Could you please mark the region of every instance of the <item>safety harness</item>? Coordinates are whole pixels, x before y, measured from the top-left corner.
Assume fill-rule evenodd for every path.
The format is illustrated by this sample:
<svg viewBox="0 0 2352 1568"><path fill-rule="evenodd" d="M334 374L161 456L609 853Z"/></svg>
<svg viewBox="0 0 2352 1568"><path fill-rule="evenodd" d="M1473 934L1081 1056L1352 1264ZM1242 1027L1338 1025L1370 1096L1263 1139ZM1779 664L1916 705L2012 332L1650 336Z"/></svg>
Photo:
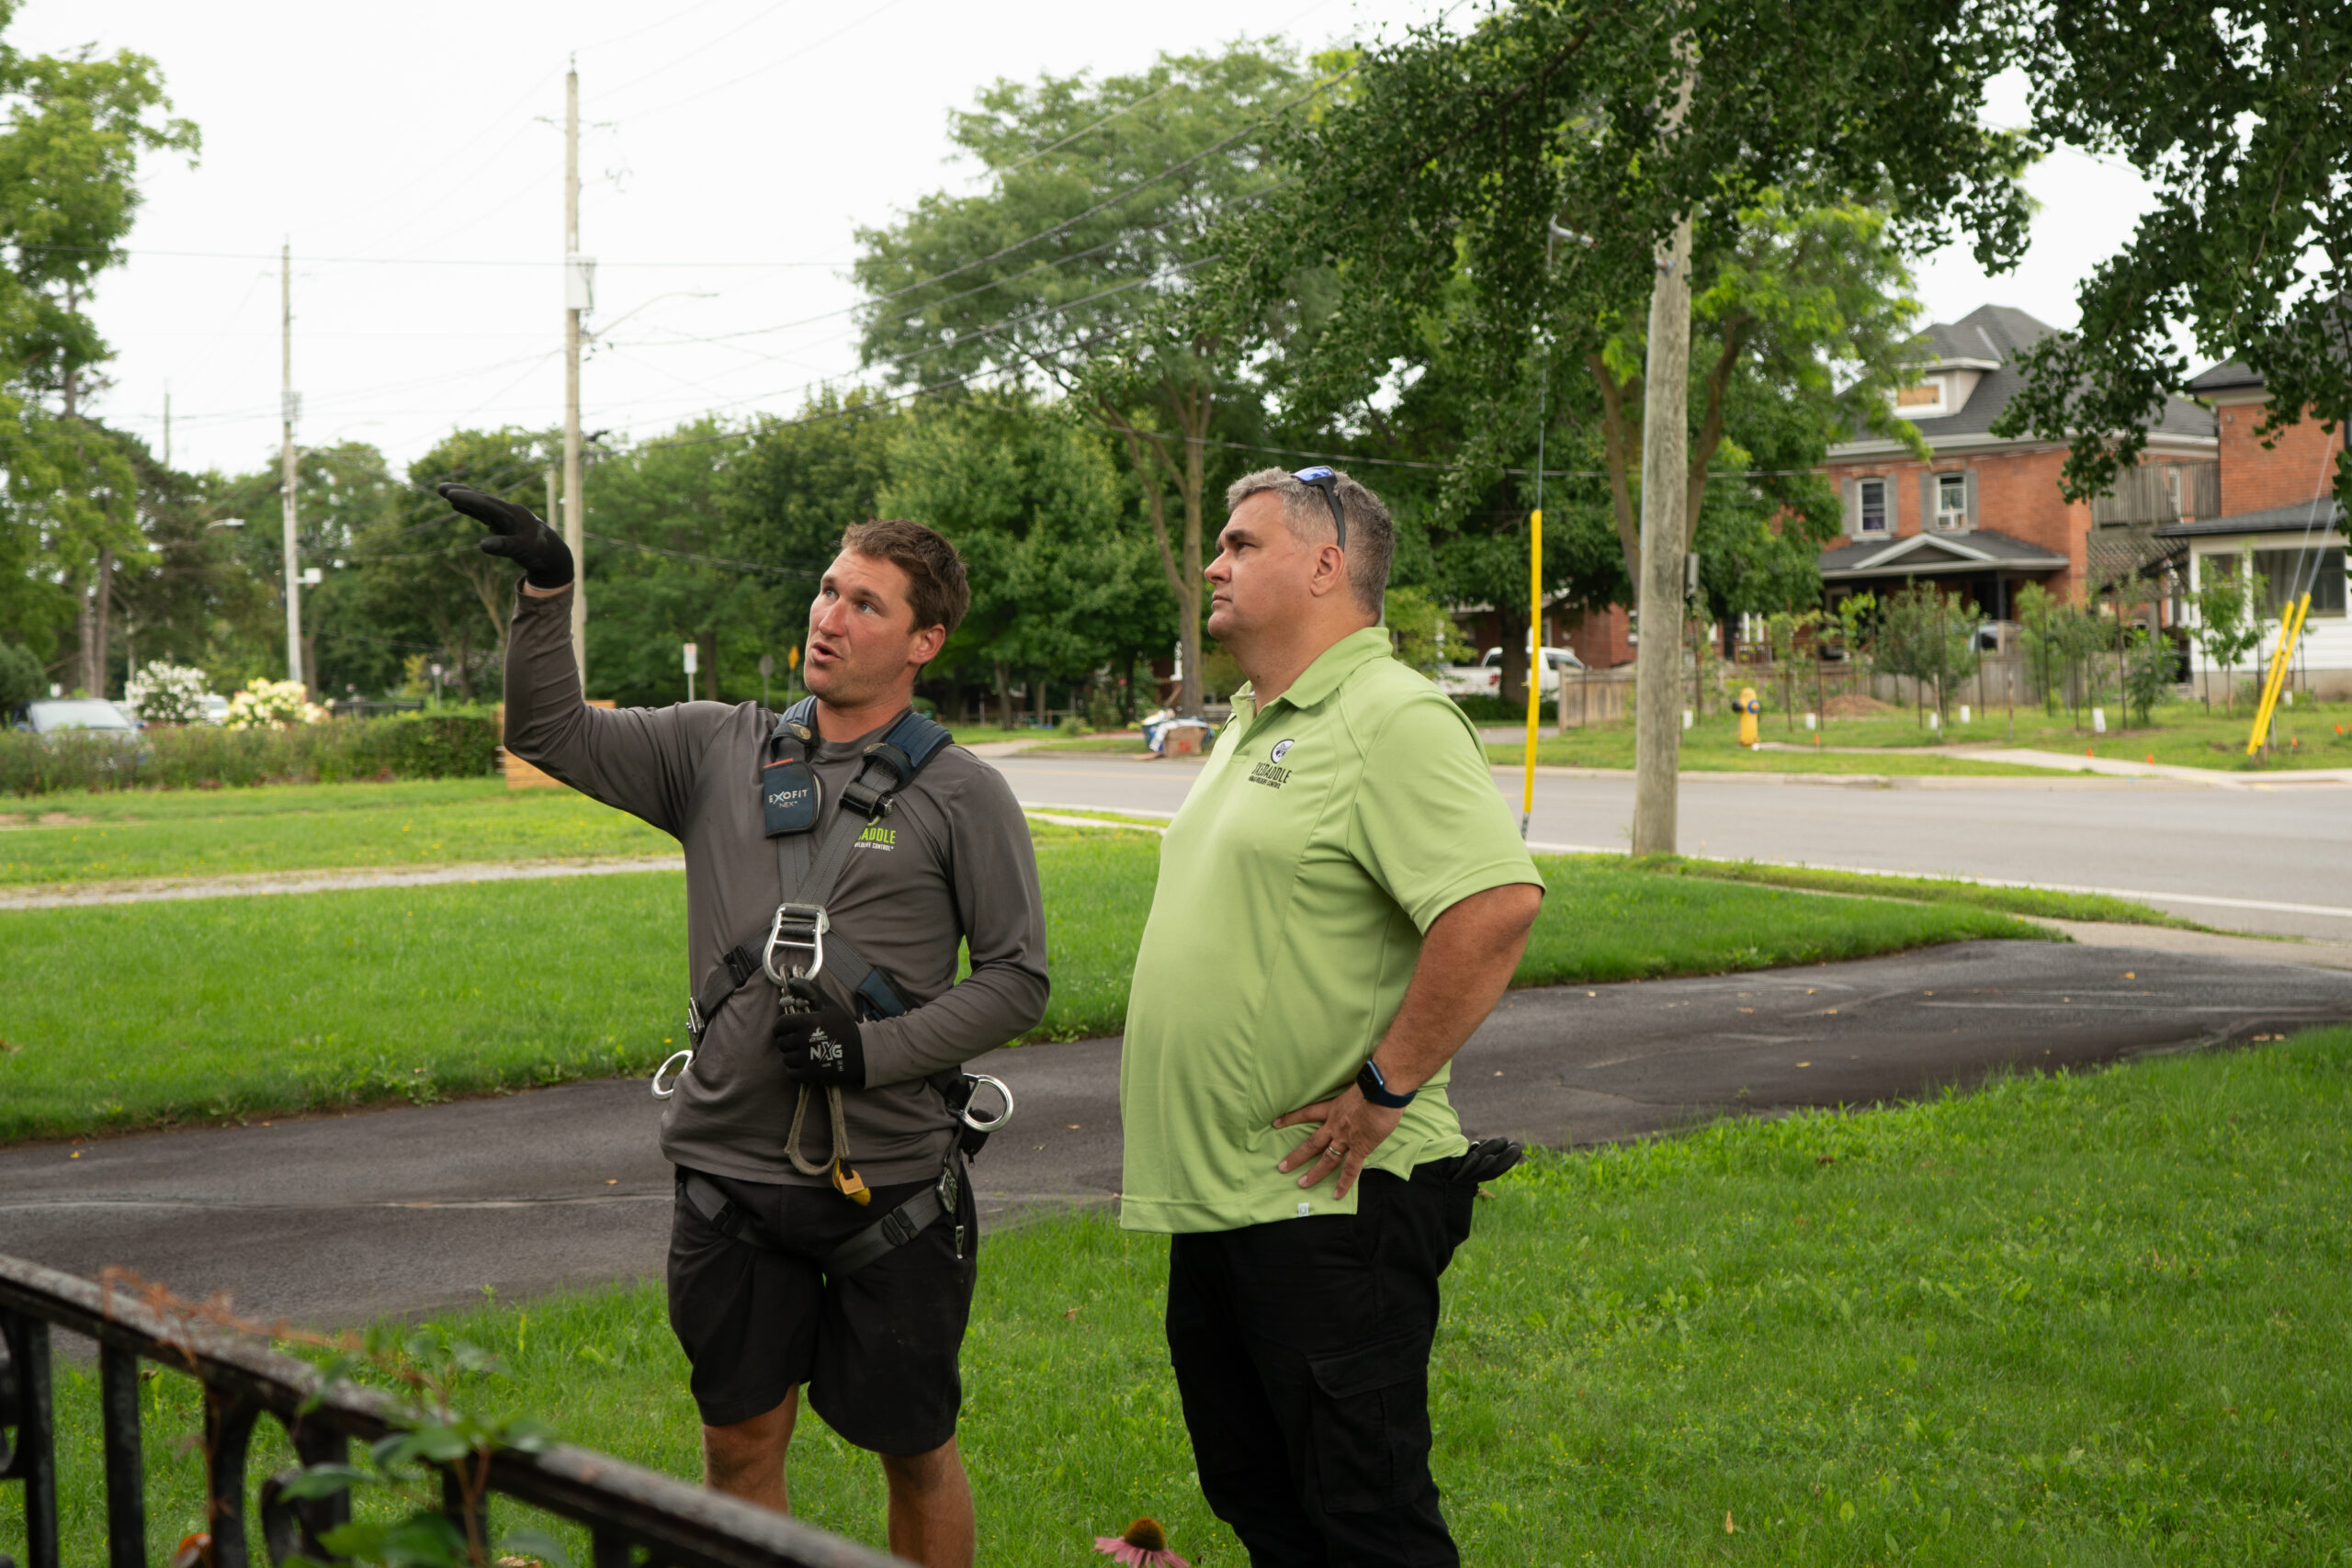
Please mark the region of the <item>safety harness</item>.
<svg viewBox="0 0 2352 1568"><path fill-rule="evenodd" d="M653 1097L670 1099L718 1012L758 974L777 986L781 1008L797 1011L813 1005L794 993L796 979L805 987L829 967L843 977L865 1019L899 1017L910 1010L895 987L831 921L826 907L859 839L890 814L897 797L953 737L934 721L910 710L865 750L857 774L842 792L839 813L821 830L808 872L794 877L790 841L824 823L823 790L808 761L817 700L811 695L780 716L763 748L759 781L767 835L775 840L783 899L767 926L729 949L689 996L687 1026L691 1047L674 1054L653 1074ZM821 1262L827 1275L848 1274L883 1256L956 1209L961 1176L957 1161L977 1156L990 1133L1011 1118L1013 1099L1001 1080L953 1069L929 1077L962 1125L937 1181L850 1239ZM863 1205L871 1192L850 1164L841 1089L827 1086L832 1148L829 1163L811 1162L800 1153L800 1134L814 1086L802 1084L786 1140L786 1156L802 1175L830 1174L837 1191ZM684 1173L681 1190L706 1219L732 1238L770 1250L786 1250L761 1222L698 1174ZM971 1102L982 1084L998 1089L1004 1110L991 1121L974 1118ZM959 1222L956 1240L959 1259L966 1236Z"/></svg>

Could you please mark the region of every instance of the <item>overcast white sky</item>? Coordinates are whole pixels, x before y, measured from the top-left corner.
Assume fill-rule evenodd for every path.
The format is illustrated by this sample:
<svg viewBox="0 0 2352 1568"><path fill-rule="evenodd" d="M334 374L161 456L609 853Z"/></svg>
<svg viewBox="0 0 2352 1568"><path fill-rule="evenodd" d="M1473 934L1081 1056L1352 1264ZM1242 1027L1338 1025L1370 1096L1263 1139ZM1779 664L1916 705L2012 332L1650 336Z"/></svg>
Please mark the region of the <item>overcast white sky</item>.
<svg viewBox="0 0 2352 1568"><path fill-rule="evenodd" d="M641 437L705 411L792 412L817 382L854 377L853 235L970 173L946 161L945 115L995 77L1141 69L1159 50L1208 49L1244 33L1280 33L1312 48L1403 28L1442 9L1437 0L1202 0L1173 9L1060 0L984 6L945 0L683 0L672 5L428 0L356 6L106 0L29 0L10 37L20 49L133 48L159 61L179 113L198 122L206 143L198 167L156 162L128 265L102 280L96 313L119 354L102 416L157 440L168 388L177 466L244 470L275 463L279 373L277 244L294 244L295 382L305 397L301 441L368 440L404 463L456 425L549 425L560 418L562 68L576 49L582 93L582 249L599 262L595 325L614 328L583 370L586 427ZM2125 236L2144 198L2131 172L2062 152L2031 176L2042 206L2031 254L2017 273L1987 280L1963 253L1929 258L1919 279L1931 319L1951 320L1991 300L2071 326L2075 282ZM2011 124L2024 113L2013 91L1992 112Z"/></svg>

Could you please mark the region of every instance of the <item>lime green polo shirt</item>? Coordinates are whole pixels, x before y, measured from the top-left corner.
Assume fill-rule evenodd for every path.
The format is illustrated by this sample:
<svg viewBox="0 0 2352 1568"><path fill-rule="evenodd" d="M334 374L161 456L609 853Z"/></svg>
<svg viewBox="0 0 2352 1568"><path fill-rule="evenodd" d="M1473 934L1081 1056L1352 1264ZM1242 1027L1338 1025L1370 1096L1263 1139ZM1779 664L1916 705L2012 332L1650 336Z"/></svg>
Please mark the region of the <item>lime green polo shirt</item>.
<svg viewBox="0 0 2352 1568"><path fill-rule="evenodd" d="M1274 1118L1345 1089L1381 1040L1408 987L1427 927L1462 898L1502 885L1542 882L1494 784L1478 735L1457 705L1391 655L1386 633L1369 627L1336 642L1262 712L1246 689L1162 843L1159 884L1134 970L1120 1075L1125 1152L1122 1224L1130 1230L1216 1231L1303 1215L1354 1213L1357 1194L1333 1198L1334 1176L1306 1190L1276 1165L1312 1128L1272 1129ZM1397 1175L1467 1147L1439 1070L1367 1164Z"/></svg>

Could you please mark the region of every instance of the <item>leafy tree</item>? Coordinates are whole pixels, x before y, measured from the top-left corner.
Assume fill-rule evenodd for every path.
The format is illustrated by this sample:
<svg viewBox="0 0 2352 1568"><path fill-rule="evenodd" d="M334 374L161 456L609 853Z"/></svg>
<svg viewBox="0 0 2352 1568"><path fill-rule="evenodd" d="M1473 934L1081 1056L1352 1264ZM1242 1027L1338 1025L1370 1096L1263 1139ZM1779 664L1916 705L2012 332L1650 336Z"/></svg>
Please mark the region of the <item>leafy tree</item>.
<svg viewBox="0 0 2352 1568"><path fill-rule="evenodd" d="M192 124L172 117L155 62L128 50L102 58L86 50L62 56L28 55L0 42L0 472L5 472L6 512L0 513L0 626L47 660L80 602L85 604L81 683L102 682L114 565L147 556L139 527L136 479L124 440L91 417L88 404L106 383L99 368L111 355L88 311L98 275L124 260L123 246L143 196L136 181L142 157L165 151L195 155L198 138ZM0 29L15 19L17 0L0 0Z"/></svg>
<svg viewBox="0 0 2352 1568"><path fill-rule="evenodd" d="M1055 386L1114 435L1140 486L1160 566L1175 602L1183 682L1180 711L1198 711L1204 526L1212 481L1211 446L1221 438L1248 440L1258 423L1246 352L1215 329L1143 329L1152 301L1182 294L1214 255L1217 220L1247 208L1286 180L1267 154L1285 115L1311 92L1295 60L1275 44L1242 41L1217 54L1163 55L1144 73L1103 78L1044 76L1033 86L1001 80L951 122L951 138L989 171L987 188L968 196L928 196L891 228L863 231L855 277L867 291L865 358L903 385L936 386L985 374ZM1179 521L1168 517L1170 492L1178 499Z"/></svg>
<svg viewBox="0 0 2352 1568"><path fill-rule="evenodd" d="M2026 389L2006 409L1999 431L2071 442L2064 479L2071 499L2102 493L2120 468L2137 463L2149 427L2188 369L2174 333L2184 330L2205 359L2236 356L2264 377L2270 394L2268 429L2312 415L2335 428L2352 419L2352 324L2341 304L2352 285L2352 211L2344 172L2352 165L2352 10L2276 0L2218 6L2178 0L2040 0L2022 19L2036 125L2042 135L2124 159L2154 187L2154 203L2125 244L2078 288L2079 329L2046 338L2025 359ZM2337 454L2334 492L2352 517L2352 459Z"/></svg>
<svg viewBox="0 0 2352 1568"><path fill-rule="evenodd" d="M2126 631L2122 696L2129 711L2136 711L2140 725L2149 724L2154 704L2172 690L2178 678L2179 655L2171 639L2134 626Z"/></svg>
<svg viewBox="0 0 2352 1568"><path fill-rule="evenodd" d="M329 570L316 621L305 608L305 622L333 659L348 660L347 685L364 670L372 690L398 684L406 658L421 651L437 655L466 701L494 690L503 656L514 591L512 566L478 551L481 526L449 510L434 487L458 480L542 512L547 506L545 476L560 448L552 434L509 429L455 431L408 467L405 491L397 489L371 447L348 447L305 454L301 461L302 553ZM333 565L339 558L356 567L346 582ZM311 479L312 461L321 463L320 480Z"/></svg>
<svg viewBox="0 0 2352 1568"><path fill-rule="evenodd" d="M1442 334L1482 406L1449 466L1453 511L1471 506L1529 427L1544 344L1555 366L1602 360L1600 380L1623 394L1637 362L1621 352L1655 274L1653 246L1687 212L1721 249L1696 272L1717 337L1715 369L1776 359L1814 385L1826 385L1814 345L1850 333L1874 366L1887 365L1902 335L1883 307L1837 320L1854 290L1884 292L1885 257L1971 229L1982 261L2001 263L2022 250L2026 202L2015 181L2018 142L1978 129L1977 107L2008 45L1972 7L1946 3L1899 14L1853 3L1766 10L1738 0L1625 6L1549 4L1505 7L1458 36L1436 25L1368 51L1348 99L1294 128L1276 151L1299 178L1227 226L1215 266L1189 299L1193 321L1238 344L1296 344L1272 373L1285 407L1311 417L1340 417L1374 406L1395 366L1426 359L1432 334ZM1661 145L1659 133L1686 58L1695 62L1694 95L1682 130ZM1835 253L1849 264L1826 283L1782 299L1778 281ZM1628 468L1636 423L1626 408L1612 444ZM1846 197L1900 192L1882 219ZM1693 389L1705 389L1711 371L1697 361Z"/></svg>
<svg viewBox="0 0 2352 1568"><path fill-rule="evenodd" d="M46 673L40 660L28 649L16 644L0 642L0 719L4 719L19 705L32 701L46 694Z"/></svg>
<svg viewBox="0 0 2352 1568"><path fill-rule="evenodd" d="M2233 560L2231 570L2219 570L2214 560L2209 558L2194 599L2198 621L2191 633L2212 663L2220 665L2225 672L2225 707L2234 706L2234 669L2259 647L2267 629L2267 580L2246 565Z"/></svg>
<svg viewBox="0 0 2352 1568"><path fill-rule="evenodd" d="M143 558L126 559L118 570L114 590L120 623L121 668L125 674L146 655L201 666L224 692L280 668L283 618L271 585L276 577L275 530L269 562L245 555L250 541L239 527L259 531L233 503L232 484L216 475L194 476L166 468L136 439L124 442L136 479L142 532L148 547ZM242 488L242 500L255 501L275 489L274 475Z"/></svg>
<svg viewBox="0 0 2352 1568"><path fill-rule="evenodd" d="M2061 624L2064 607L2040 583L2028 583L2018 590L2016 602L2023 660L2033 671L2047 714L2056 715L2060 701L2059 670L2065 657Z"/></svg>
<svg viewBox="0 0 2352 1568"><path fill-rule="evenodd" d="M1391 637L1396 660L1425 674L1434 675L1444 661L1440 637L1446 619L1443 612L1422 589L1393 587L1385 597L1383 622Z"/></svg>
<svg viewBox="0 0 2352 1568"><path fill-rule="evenodd" d="M1170 605L1151 542L1135 513L1134 498L1102 435L1012 392L935 402L914 411L892 443L882 509L936 527L956 544L967 565L973 597L971 613L935 664L956 711L963 707L962 682L974 678L993 688L1002 723L1013 724L1011 691L1014 673L1026 673L1038 709L1049 681L1079 687L1102 667L1124 670L1130 694L1136 662L1163 644Z"/></svg>
<svg viewBox="0 0 2352 1568"><path fill-rule="evenodd" d="M1880 609L1873 654L1878 671L1912 679L1923 723L1927 694L1932 683L1939 719L1944 715L1951 686L1974 673L1980 660L1975 637L1983 618L1973 606L1963 605L1932 584L1912 583L1892 594Z"/></svg>

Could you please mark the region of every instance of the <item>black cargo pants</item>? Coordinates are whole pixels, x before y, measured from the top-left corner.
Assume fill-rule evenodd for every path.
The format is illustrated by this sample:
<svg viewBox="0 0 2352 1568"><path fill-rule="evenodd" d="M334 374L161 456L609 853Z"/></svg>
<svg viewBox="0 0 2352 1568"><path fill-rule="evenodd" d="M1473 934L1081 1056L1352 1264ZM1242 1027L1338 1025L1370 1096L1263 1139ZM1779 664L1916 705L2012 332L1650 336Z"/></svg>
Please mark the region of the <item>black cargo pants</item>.
<svg viewBox="0 0 2352 1568"><path fill-rule="evenodd" d="M1241 1538L1254 1568L1393 1564L1400 1568L1455 1568L1459 1562L1429 1467L1428 1362L1439 1314L1439 1278L1470 1229L1476 1184L1450 1180L1453 1160L1418 1168L1410 1181L1374 1169L1362 1174L1358 1214L1309 1216L1220 1232L1178 1234L1171 1238L1166 1333L1203 1489L1214 1512Z"/></svg>

